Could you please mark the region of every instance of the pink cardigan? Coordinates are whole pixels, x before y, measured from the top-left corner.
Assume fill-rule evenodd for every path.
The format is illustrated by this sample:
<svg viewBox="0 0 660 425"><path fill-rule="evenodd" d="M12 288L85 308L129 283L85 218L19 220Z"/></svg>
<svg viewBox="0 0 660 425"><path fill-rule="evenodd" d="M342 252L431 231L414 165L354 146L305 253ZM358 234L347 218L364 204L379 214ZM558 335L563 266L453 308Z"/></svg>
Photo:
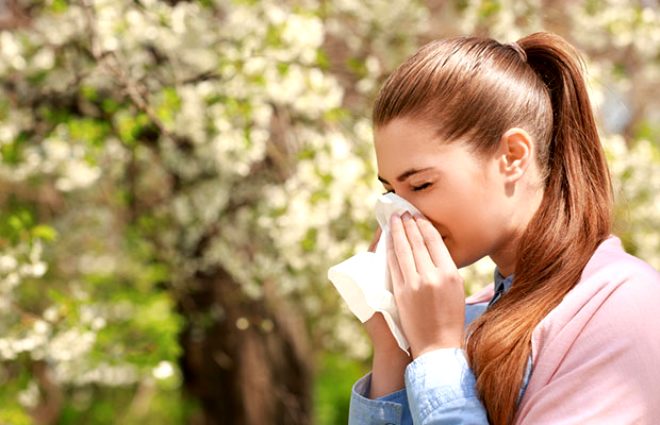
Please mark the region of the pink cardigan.
<svg viewBox="0 0 660 425"><path fill-rule="evenodd" d="M532 372L528 386L519 406L516 425L567 424L641 424L660 425L660 319L660 273L643 261L625 252L618 237L612 235L601 243L587 264L578 283L565 297L535 328L532 335ZM487 301L493 296L494 286L490 286L465 300L469 304Z"/></svg>

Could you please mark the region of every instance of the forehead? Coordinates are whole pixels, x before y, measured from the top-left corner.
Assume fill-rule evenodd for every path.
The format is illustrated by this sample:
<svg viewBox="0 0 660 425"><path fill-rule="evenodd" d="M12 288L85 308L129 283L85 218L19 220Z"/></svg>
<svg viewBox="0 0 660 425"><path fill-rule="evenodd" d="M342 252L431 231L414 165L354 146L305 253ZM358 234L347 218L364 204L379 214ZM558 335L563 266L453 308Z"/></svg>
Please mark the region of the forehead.
<svg viewBox="0 0 660 425"><path fill-rule="evenodd" d="M436 164L441 157L449 154L453 144L442 143L436 136L434 130L429 124L405 118L398 118L374 129L374 142L379 172L381 176L387 179L393 175L411 167L419 168Z"/></svg>

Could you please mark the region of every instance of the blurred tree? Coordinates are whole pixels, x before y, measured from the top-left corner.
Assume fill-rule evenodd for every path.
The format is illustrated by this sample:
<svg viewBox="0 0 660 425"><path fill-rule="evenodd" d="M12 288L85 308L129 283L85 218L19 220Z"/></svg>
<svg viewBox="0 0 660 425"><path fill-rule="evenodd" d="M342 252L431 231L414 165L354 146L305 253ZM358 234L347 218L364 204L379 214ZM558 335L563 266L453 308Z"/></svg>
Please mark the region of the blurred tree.
<svg viewBox="0 0 660 425"><path fill-rule="evenodd" d="M215 1L99 0L26 2L14 0L0 14L0 201L3 205L0 232L0 423L95 423L305 424L313 422L312 380L322 367L321 385L333 386L327 369L356 371L330 355L320 366L312 360L325 350L364 360L370 352L359 322L352 317L325 278L327 267L366 247L374 228L370 210L378 194L368 114L375 92L389 71L427 39L469 33L493 36L504 43L541 28L561 33L587 54L596 105L619 196L619 231L628 249L660 268L660 184L657 116L660 31L658 5L611 0L515 2L511 0L432 1ZM485 260L463 271L470 290L489 282L493 264ZM338 377L336 390L348 396L350 390ZM317 391L324 400L336 400L326 391Z"/></svg>

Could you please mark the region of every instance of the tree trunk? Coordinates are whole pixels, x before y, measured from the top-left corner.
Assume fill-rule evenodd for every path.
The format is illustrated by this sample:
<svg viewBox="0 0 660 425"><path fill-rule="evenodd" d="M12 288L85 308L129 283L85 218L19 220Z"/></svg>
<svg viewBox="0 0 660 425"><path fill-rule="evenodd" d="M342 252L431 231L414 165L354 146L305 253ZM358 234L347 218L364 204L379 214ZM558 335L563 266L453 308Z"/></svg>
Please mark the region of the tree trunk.
<svg viewBox="0 0 660 425"><path fill-rule="evenodd" d="M312 423L312 376L311 359L305 328L301 318L296 316L295 309L286 306L274 296L273 291L267 287L263 298L255 301L247 298L229 274L221 269L214 276L200 276L187 301L179 304L188 324L180 337L184 352L181 362L185 389L199 401L202 409L201 415L194 423L202 425L262 425L267 424L306 425Z"/></svg>

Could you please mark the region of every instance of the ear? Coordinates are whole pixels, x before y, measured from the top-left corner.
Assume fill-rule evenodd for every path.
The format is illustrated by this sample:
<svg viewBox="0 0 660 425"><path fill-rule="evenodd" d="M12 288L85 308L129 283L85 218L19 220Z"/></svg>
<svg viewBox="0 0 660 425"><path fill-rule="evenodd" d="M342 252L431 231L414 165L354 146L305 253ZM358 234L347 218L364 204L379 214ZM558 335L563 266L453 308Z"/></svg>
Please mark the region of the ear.
<svg viewBox="0 0 660 425"><path fill-rule="evenodd" d="M502 136L500 142L500 169L505 175L506 181L513 182L521 178L532 163L534 158L534 146L532 138L525 130L516 127L508 129Z"/></svg>

